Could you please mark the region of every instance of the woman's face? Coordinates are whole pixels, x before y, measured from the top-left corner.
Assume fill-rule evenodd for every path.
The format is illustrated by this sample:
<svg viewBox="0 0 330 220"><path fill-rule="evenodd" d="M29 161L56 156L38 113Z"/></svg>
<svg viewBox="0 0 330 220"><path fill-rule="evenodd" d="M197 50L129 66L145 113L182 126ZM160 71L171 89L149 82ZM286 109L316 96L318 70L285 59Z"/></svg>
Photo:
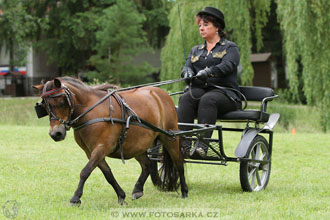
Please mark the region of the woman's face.
<svg viewBox="0 0 330 220"><path fill-rule="evenodd" d="M199 28L200 34L205 40L212 39L219 34L215 33L218 31L218 28L214 26L212 22L208 21L209 22L204 22L202 18L199 22Z"/></svg>

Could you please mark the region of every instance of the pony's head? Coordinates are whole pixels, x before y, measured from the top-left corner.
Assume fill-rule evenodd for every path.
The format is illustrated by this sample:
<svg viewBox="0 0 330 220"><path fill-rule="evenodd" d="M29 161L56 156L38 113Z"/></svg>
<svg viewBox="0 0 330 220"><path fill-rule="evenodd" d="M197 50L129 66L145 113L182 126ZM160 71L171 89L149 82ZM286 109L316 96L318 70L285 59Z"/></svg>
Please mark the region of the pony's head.
<svg viewBox="0 0 330 220"><path fill-rule="evenodd" d="M53 138L54 141L60 141L65 139L66 135L66 131L69 127L73 110L74 104L74 100L72 92L60 81L57 77L55 80L49 81L44 84L42 84L32 87L37 90L42 98L42 102L36 105L36 110L39 118L47 115L49 115L50 123L49 135Z"/></svg>

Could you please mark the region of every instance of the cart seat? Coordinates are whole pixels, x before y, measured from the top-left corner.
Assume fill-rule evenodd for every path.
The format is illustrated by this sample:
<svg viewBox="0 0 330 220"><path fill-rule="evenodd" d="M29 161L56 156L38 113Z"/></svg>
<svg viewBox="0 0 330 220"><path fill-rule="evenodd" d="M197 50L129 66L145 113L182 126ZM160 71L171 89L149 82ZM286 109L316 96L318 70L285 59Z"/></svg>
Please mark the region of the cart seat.
<svg viewBox="0 0 330 220"><path fill-rule="evenodd" d="M260 122L264 123L268 121L270 114L266 112L267 108L267 102L272 100L277 97L279 96L275 94L275 93L273 89L265 87L241 86L240 89L241 93L245 96L247 101L261 101L260 110L254 110L250 109L246 110L238 110L230 112L227 113L218 117L219 120L222 121L238 122L245 121L251 121ZM242 104L244 104L244 101L242 101Z"/></svg>

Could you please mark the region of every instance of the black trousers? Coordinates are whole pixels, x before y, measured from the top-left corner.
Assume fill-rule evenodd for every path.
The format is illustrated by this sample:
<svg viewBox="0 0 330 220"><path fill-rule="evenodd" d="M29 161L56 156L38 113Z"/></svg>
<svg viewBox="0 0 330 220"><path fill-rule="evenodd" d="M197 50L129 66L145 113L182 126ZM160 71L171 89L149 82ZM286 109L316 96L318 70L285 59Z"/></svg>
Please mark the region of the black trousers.
<svg viewBox="0 0 330 220"><path fill-rule="evenodd" d="M199 124L215 124L218 116L237 109L241 108L241 102L236 102L230 98L219 89L215 88L202 89L204 88L191 88L192 97L189 90L184 93L179 99L178 114L178 121L184 123L193 123L196 116ZM179 129L182 130L190 130L191 128L184 126L180 126ZM212 137L212 132L208 132L204 137Z"/></svg>

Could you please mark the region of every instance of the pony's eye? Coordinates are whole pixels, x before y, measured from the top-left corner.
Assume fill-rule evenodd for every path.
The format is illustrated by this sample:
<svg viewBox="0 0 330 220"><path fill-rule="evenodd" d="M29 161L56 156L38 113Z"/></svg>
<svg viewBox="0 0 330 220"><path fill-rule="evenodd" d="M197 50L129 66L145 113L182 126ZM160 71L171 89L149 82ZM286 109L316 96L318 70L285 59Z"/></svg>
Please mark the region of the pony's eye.
<svg viewBox="0 0 330 220"><path fill-rule="evenodd" d="M62 97L57 97L55 98L54 99L54 103L52 103L53 106L58 107L60 108L65 107L66 102L64 98Z"/></svg>
<svg viewBox="0 0 330 220"><path fill-rule="evenodd" d="M64 107L66 102L65 101L63 98L59 103L59 107Z"/></svg>

